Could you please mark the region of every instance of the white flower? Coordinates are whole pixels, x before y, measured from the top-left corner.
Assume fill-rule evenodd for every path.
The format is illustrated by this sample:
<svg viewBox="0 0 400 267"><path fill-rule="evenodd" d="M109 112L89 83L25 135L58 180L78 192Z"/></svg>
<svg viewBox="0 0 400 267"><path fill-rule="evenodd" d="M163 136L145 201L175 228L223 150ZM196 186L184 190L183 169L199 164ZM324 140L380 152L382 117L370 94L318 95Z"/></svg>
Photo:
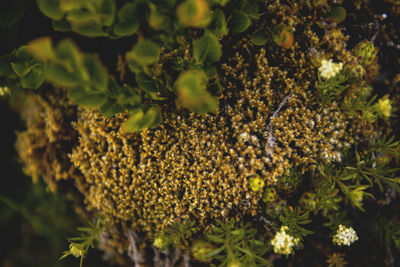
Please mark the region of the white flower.
<svg viewBox="0 0 400 267"><path fill-rule="evenodd" d="M280 232L277 232L273 239L270 241L274 248L274 252L276 253L290 255L293 251L293 247L298 244L300 240L299 238L295 238L292 236L287 234L286 232L289 228L286 226L282 226L280 230Z"/></svg>
<svg viewBox="0 0 400 267"><path fill-rule="evenodd" d="M348 228L342 225L339 225L339 227L337 231L335 236L333 236L333 243L337 244L338 245L345 245L349 246L358 239L358 237L354 229L351 227Z"/></svg>
<svg viewBox="0 0 400 267"><path fill-rule="evenodd" d="M329 79L336 76L341 70L343 67L343 63L333 63L332 60L333 59L325 60L326 59L322 60L321 65L318 70L319 70L320 76L325 79Z"/></svg>

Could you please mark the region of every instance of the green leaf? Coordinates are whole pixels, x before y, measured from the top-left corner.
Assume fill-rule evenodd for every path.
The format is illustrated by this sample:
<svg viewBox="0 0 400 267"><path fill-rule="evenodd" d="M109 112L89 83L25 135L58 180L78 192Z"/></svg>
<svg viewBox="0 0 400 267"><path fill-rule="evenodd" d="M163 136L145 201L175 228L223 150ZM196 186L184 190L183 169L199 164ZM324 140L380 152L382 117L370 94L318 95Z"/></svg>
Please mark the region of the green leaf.
<svg viewBox="0 0 400 267"><path fill-rule="evenodd" d="M235 11L231 16L228 24L231 31L234 32L239 33L244 31L251 25L251 21L247 14L243 12L239 11Z"/></svg>
<svg viewBox="0 0 400 267"><path fill-rule="evenodd" d="M335 6L337 7L333 7L331 11L327 14L327 16L325 20L329 22L329 23L333 23L334 22L338 24L344 21L346 17L346 11L343 7L339 6Z"/></svg>
<svg viewBox="0 0 400 267"><path fill-rule="evenodd" d="M43 14L53 19L55 19L57 20L62 18L64 14L63 13L60 8L60 0L39 0L35 1L37 2L39 9Z"/></svg>
<svg viewBox="0 0 400 267"><path fill-rule="evenodd" d="M118 104L125 106L127 105L134 106L140 105L142 102L142 98L140 94L134 89L126 85L124 85L121 89L121 91L116 98Z"/></svg>
<svg viewBox="0 0 400 267"><path fill-rule="evenodd" d="M156 105L152 105L150 108L145 111L141 108L136 108L135 110L131 112L130 116L127 121L122 124L122 129L127 132L137 132L147 128L157 127L162 121L162 116L160 107Z"/></svg>
<svg viewBox="0 0 400 267"><path fill-rule="evenodd" d="M126 54L126 58L128 62L128 64L136 63L142 66L145 66L156 63L159 61L160 54L160 50L159 46L155 43L147 40L144 40L139 42Z"/></svg>
<svg viewBox="0 0 400 267"><path fill-rule="evenodd" d="M240 9L250 17L252 18L256 18L258 17L259 7L257 3L253 2L244 2L242 8Z"/></svg>
<svg viewBox="0 0 400 267"><path fill-rule="evenodd" d="M100 111L102 115L109 117L114 115L123 111L123 108L113 99L108 99L108 101L101 106L99 110Z"/></svg>
<svg viewBox="0 0 400 267"><path fill-rule="evenodd" d="M57 63L61 64L63 67L77 79L83 81L89 81L90 78L84 65L84 55L74 43L69 39L64 39L58 43L55 53L57 58Z"/></svg>
<svg viewBox="0 0 400 267"><path fill-rule="evenodd" d="M81 80L69 72L67 71L65 67L59 64L55 63L50 63L48 67L46 78L49 81L62 86L66 86L69 87L77 85Z"/></svg>
<svg viewBox="0 0 400 267"><path fill-rule="evenodd" d="M52 43L51 39L48 37L42 37L40 38L39 38L29 42L27 48L32 55L38 59L42 61L45 61L55 59L55 54Z"/></svg>
<svg viewBox="0 0 400 267"><path fill-rule="evenodd" d="M76 87L76 88L69 90L69 96L71 100L80 105L84 106L88 108L97 108L101 106L108 101L107 97L104 93L100 93L94 92L89 88L80 87Z"/></svg>
<svg viewBox="0 0 400 267"><path fill-rule="evenodd" d="M220 45L217 38L211 33L206 33L205 35L196 41L195 42L193 46L194 52L194 57L198 62L209 63L213 63L219 61L222 55L222 51L220 47Z"/></svg>
<svg viewBox="0 0 400 267"><path fill-rule="evenodd" d="M119 22L115 25L113 29L115 34L122 36L126 36L134 34L138 29L139 27L139 21L137 9L137 4L133 3L127 3L119 10L118 15Z"/></svg>
<svg viewBox="0 0 400 267"><path fill-rule="evenodd" d="M160 30L164 29L168 27L170 23L168 16L164 15L161 10L160 8L153 4L149 4L150 9L150 13L148 19L149 26L156 30Z"/></svg>
<svg viewBox="0 0 400 267"><path fill-rule="evenodd" d="M136 74L136 81L140 88L146 92L152 93L160 91L157 88L157 84L155 80L154 80L149 76L143 72L139 72L141 73Z"/></svg>
<svg viewBox="0 0 400 267"><path fill-rule="evenodd" d="M202 72L197 70L190 70L181 74L178 78L175 84L176 89L178 94L178 103L187 108L195 112L200 113L212 112L217 110L218 106L218 102L206 89L206 85L207 79L206 75Z"/></svg>
<svg viewBox="0 0 400 267"><path fill-rule="evenodd" d="M22 77L28 74L33 68L39 64L39 61L35 60L29 52L27 48L27 46L22 46L16 50L15 57L15 61L11 63L11 66L15 73L20 77Z"/></svg>
<svg viewBox="0 0 400 267"><path fill-rule="evenodd" d="M20 79L21 84L23 88L37 89L44 82L45 76L45 68L43 63L42 63L33 68L28 74Z"/></svg>
<svg viewBox="0 0 400 267"><path fill-rule="evenodd" d="M210 24L207 28L207 29L217 37L220 38L227 34L228 34L228 30L224 12L220 9L217 9L213 11L213 18Z"/></svg>
<svg viewBox="0 0 400 267"><path fill-rule="evenodd" d="M98 24L93 24L74 26L72 23L71 25L72 30L82 35L84 35L90 37L99 37L104 36L106 35L102 25Z"/></svg>
<svg viewBox="0 0 400 267"><path fill-rule="evenodd" d="M108 81L108 75L107 71L104 66L100 63L100 61L98 57L90 54L86 54L84 58L84 64L88 72L90 77L90 81L93 86L100 91L105 91L107 87Z"/></svg>
<svg viewBox="0 0 400 267"><path fill-rule="evenodd" d="M120 22L115 25L113 29L113 32L117 35L122 36L126 36L133 35L138 30L139 26L139 20L129 20L131 21L124 22Z"/></svg>
<svg viewBox="0 0 400 267"><path fill-rule="evenodd" d="M262 46L266 44L268 40L268 37L264 29L263 30L262 28L257 30L252 34L251 39L251 40L255 45Z"/></svg>
<svg viewBox="0 0 400 267"><path fill-rule="evenodd" d="M217 76L217 68L214 66L209 66L205 68L204 71L207 76L209 79L214 78Z"/></svg>
<svg viewBox="0 0 400 267"><path fill-rule="evenodd" d="M220 253L225 249L225 245L222 246L214 250L207 254L207 257L212 257L219 254ZM219 242L217 243L222 243L220 242ZM222 241L224 241L223 239Z"/></svg>
<svg viewBox="0 0 400 267"><path fill-rule="evenodd" d="M212 19L207 0L185 0L177 6L176 10L176 14L180 24L184 26L193 27L204 27L208 25Z"/></svg>

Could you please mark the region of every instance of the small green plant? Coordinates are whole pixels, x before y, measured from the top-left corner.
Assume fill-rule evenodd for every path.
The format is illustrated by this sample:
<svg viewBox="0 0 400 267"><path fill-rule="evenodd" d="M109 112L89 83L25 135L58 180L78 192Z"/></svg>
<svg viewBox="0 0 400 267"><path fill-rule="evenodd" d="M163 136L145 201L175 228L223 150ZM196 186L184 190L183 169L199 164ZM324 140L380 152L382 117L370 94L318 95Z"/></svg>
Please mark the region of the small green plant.
<svg viewBox="0 0 400 267"><path fill-rule="evenodd" d="M248 266L272 266L272 263L262 257L272 248L266 244L265 240L256 238L257 230L246 224L240 224L240 226L235 226L235 220L232 219L226 224L221 221L217 220L217 225L212 225L212 232L206 235L206 237L210 242L214 243L217 248L209 253L208 256L216 259L220 262L219 266L233 266L233 264Z"/></svg>
<svg viewBox="0 0 400 267"><path fill-rule="evenodd" d="M156 235L153 242L153 246L161 250L168 248L171 244L175 248L179 248L183 247L188 246L189 242L197 232L198 231L195 226L195 222L184 221L186 222L179 222L175 223L164 229L162 233Z"/></svg>
<svg viewBox="0 0 400 267"><path fill-rule="evenodd" d="M82 267L84 258L87 254L89 249L95 247L100 240L100 235L104 230L104 224L99 218L95 224L88 221L89 227L79 227L77 230L81 232L81 236L77 237L69 238L68 240L70 244L69 246L69 250L65 251L64 252L60 259L64 258L71 255L77 258L80 258L80 267Z"/></svg>

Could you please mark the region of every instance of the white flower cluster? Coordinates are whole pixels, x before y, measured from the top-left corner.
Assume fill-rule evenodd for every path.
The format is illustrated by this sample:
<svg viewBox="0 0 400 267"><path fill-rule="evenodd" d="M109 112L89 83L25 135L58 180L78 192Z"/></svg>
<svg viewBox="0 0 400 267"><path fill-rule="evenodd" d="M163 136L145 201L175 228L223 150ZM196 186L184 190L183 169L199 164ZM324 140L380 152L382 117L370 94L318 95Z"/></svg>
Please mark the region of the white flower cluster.
<svg viewBox="0 0 400 267"><path fill-rule="evenodd" d="M333 63L332 60L333 59L325 60L326 59L322 60L321 65L318 70L319 70L320 76L325 79L329 79L336 76L341 70L343 67L343 63Z"/></svg>
<svg viewBox="0 0 400 267"><path fill-rule="evenodd" d="M288 255L292 253L293 249L294 246L297 245L300 240L299 238L295 238L292 236L287 234L286 232L289 228L286 226L282 226L279 233L278 231L272 240L271 239L271 244L272 244L274 248L274 252L280 254L284 254Z"/></svg>
<svg viewBox="0 0 400 267"><path fill-rule="evenodd" d="M349 246L358 239L358 237L354 229L351 227L348 228L342 225L339 225L339 227L337 231L335 236L333 236L333 243L335 243L338 245L345 245Z"/></svg>

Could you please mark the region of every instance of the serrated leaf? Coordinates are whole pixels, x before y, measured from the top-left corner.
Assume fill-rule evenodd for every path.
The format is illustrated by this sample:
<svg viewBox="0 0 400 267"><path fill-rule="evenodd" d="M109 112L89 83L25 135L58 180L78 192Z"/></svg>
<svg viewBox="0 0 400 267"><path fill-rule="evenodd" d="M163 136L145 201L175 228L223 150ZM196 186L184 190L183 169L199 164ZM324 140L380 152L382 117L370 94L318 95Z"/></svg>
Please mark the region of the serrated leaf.
<svg viewBox="0 0 400 267"><path fill-rule="evenodd" d="M141 66L145 66L156 63L158 62L160 55L160 50L159 46L155 43L151 41L145 40L139 42L126 54L126 58L129 64L134 63L138 64Z"/></svg>
<svg viewBox="0 0 400 267"><path fill-rule="evenodd" d="M233 12L229 20L229 28L232 32L239 33L244 31L251 25L251 21L247 14L243 13L245 12L238 11L234 11L236 12Z"/></svg>
<svg viewBox="0 0 400 267"><path fill-rule="evenodd" d="M198 62L209 63L213 63L219 61L222 55L222 51L220 47L220 45L217 38L211 33L206 33L205 35L196 41L195 42L193 46L194 53L194 57Z"/></svg>

